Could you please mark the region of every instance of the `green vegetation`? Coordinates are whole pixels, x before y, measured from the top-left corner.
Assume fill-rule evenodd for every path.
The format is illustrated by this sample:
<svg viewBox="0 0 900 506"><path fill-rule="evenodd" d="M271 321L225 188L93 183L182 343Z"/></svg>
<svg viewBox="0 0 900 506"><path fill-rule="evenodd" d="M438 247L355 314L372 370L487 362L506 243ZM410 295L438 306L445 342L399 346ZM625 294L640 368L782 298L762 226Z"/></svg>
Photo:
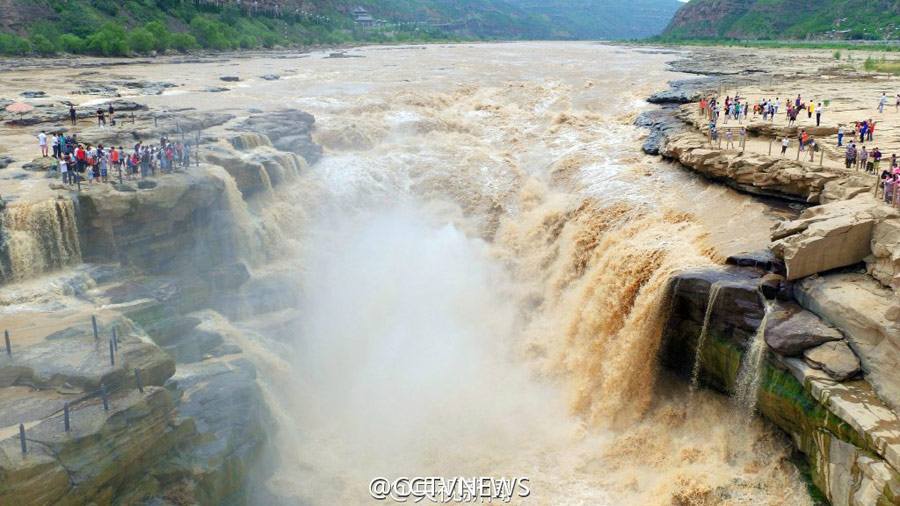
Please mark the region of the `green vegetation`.
<svg viewBox="0 0 900 506"><path fill-rule="evenodd" d="M301 2L285 0L278 3L285 8L249 10L231 0L212 3L182 0L8 0L0 17L0 55L48 55L63 53L120 56L200 49L225 50L350 43L416 42L491 39L547 38L552 36L551 24L540 15L528 13L505 0L464 0L449 2L441 0L318 0ZM375 26L361 26L354 22L352 9L357 6L365 6L379 23Z"/></svg>
<svg viewBox="0 0 900 506"><path fill-rule="evenodd" d="M659 38L663 41L698 40L802 40L825 39L852 41L873 41L894 40L900 38L900 2L884 0L693 0L682 7L672 22Z"/></svg>

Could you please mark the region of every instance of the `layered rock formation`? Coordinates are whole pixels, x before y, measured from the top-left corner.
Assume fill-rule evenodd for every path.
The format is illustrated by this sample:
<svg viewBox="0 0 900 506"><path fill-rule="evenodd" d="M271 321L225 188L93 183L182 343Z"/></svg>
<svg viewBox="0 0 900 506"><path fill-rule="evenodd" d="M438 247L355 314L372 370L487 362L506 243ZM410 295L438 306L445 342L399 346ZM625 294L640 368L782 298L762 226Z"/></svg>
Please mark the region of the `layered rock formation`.
<svg viewBox="0 0 900 506"><path fill-rule="evenodd" d="M798 449L806 456L815 485L824 493L832 504L855 505L900 504L900 442L900 419L873 391L867 382L855 379L859 368L857 358L847 344L857 349L855 332L839 332L792 301L773 301L764 335L770 346L765 348L763 361L757 370L746 371L754 364L746 357L766 311L759 287L765 282L766 270L755 267L729 268L681 273L672 282L672 309L662 353L662 362L688 379L696 366L703 383L729 394L738 393L738 376L750 374L760 386L754 405L760 413L790 435ZM794 291L806 302L805 289L798 285ZM710 300L713 285L718 285L718 296ZM709 304L713 304L708 320L704 319Z"/></svg>
<svg viewBox="0 0 900 506"><path fill-rule="evenodd" d="M290 327L290 317L281 313L296 302L292 279L275 269L254 278L246 265L268 261L260 252L266 230L254 214L274 202L271 195L297 180L308 165L301 155L277 149L265 134L243 133L222 141L207 135L201 150L202 164L174 174L154 177L151 184L102 185L79 192L74 204L73 242L87 265L48 279L49 286L26 293L19 288L0 288L0 298L7 300L54 297L53 326L37 311L9 320L13 349L12 356L0 355L0 476L0 504L190 504L217 505L246 503L247 478L262 456L274 424L257 381L257 368L238 342L246 338L228 320L279 311L279 322ZM311 116L291 112L288 116L303 120L285 130L296 136L288 142L314 159L321 150L310 141ZM201 115L184 119L185 125L229 122L230 117ZM18 424L26 426L28 452L22 455L18 434ZM71 431L63 430L64 404L69 403ZM149 133L123 130L117 134L140 139ZM109 393L109 411L104 410L101 388ZM97 315L97 340L89 316ZM248 206L257 194L265 197ZM273 336L285 330L272 327ZM110 340L115 327L118 340Z"/></svg>
<svg viewBox="0 0 900 506"><path fill-rule="evenodd" d="M660 151L663 156L677 161L709 178L741 191L756 195L776 197L803 203L818 203L827 183L841 177L836 173L798 161L774 158L762 155L721 150L710 146L707 137L693 132L685 132L669 136L664 148Z"/></svg>

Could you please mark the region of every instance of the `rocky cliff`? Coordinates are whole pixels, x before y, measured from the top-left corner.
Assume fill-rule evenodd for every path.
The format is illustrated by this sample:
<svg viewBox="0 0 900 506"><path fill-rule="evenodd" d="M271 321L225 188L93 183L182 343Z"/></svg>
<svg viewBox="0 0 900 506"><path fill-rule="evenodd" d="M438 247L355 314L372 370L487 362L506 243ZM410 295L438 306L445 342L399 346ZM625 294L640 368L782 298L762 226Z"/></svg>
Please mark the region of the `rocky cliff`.
<svg viewBox="0 0 900 506"><path fill-rule="evenodd" d="M816 38L849 39L895 39L897 32L896 22L900 9L895 2L884 0L872 1L856 0L692 0L680 9L663 33L662 37L670 40L687 39L799 39Z"/></svg>
<svg viewBox="0 0 900 506"><path fill-rule="evenodd" d="M87 188L67 203L73 206L73 241L86 264L45 277L45 285L28 289L16 284L0 288L0 297L8 307L11 301L52 300L54 310L49 320L38 304L26 304L13 316L4 317L11 334L12 353L0 355L0 503L14 505L49 504L187 504L216 505L246 503L248 476L260 461L275 425L258 383L254 358L242 349L248 331L238 331L229 320L284 310L293 304L291 278L274 269L254 277L248 267L266 265L279 242L272 225L258 218L279 201L274 194L290 189L322 151L309 137L314 118L304 113L289 110L276 116L285 133L268 127L267 121L251 115L222 134L205 136L201 151L202 162L182 171L148 180ZM26 432L27 453L21 453L19 423ZM147 134L122 129L117 134L140 138ZM70 431L63 421L68 410Z"/></svg>
<svg viewBox="0 0 900 506"><path fill-rule="evenodd" d="M867 315L868 305L844 305L827 312L824 320L808 309L820 312L822 306L830 306L831 300L813 288L815 281L793 284L782 276L783 268L778 262L763 263L736 258L730 262L754 267L732 267L685 272L672 280L672 310L662 354L662 362L690 381L693 375L709 386L735 397L735 409L755 410L787 433L808 462L813 482L834 505L900 504L900 442L900 418L869 385L874 368L862 367L854 351L871 345L857 327L845 325L847 320L856 321L879 317L886 307ZM897 379L882 377L881 387L892 393L898 391ZM878 299L866 298L866 302L878 303ZM747 392L747 384L759 387Z"/></svg>

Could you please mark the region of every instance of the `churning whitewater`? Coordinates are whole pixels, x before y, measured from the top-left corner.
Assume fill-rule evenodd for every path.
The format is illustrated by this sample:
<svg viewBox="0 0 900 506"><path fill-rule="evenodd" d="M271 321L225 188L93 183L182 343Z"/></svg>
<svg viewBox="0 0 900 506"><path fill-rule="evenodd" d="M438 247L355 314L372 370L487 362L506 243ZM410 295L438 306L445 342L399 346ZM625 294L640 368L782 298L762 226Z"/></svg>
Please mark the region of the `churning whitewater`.
<svg viewBox="0 0 900 506"><path fill-rule="evenodd" d="M667 316L669 279L679 269L712 264L735 249L764 243L771 220L762 205L684 174L677 168L638 153L639 133L631 123L647 105L642 99L674 75L662 71L667 57L593 44L532 43L362 50L364 58L345 60L309 59L303 72L263 90L241 89L247 104L279 95L317 116L317 139L325 148L324 159L293 186L274 189L276 204L242 221L249 256L280 257L299 271L303 318L291 343L274 343L245 328L242 345L258 359L264 388L278 421L272 458L274 471L258 484L259 500L318 505L373 503L367 486L374 477L461 476L529 477L531 496L513 503L553 506L635 504L810 504L799 474L787 460L788 444L728 399L703 391L690 393L688 385L659 371L656 358Z"/></svg>

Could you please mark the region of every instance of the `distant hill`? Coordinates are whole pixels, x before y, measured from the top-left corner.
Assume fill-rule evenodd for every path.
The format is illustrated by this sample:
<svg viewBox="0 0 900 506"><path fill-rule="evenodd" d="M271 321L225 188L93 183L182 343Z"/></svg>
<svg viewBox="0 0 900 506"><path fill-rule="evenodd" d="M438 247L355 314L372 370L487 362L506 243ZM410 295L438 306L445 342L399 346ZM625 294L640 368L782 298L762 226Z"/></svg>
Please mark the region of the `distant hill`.
<svg viewBox="0 0 900 506"><path fill-rule="evenodd" d="M540 14L550 21L554 36L563 38L584 39L625 39L642 38L660 34L683 4L676 0L506 0L510 3L516 5L526 12Z"/></svg>
<svg viewBox="0 0 900 506"><path fill-rule="evenodd" d="M202 49L227 50L265 47L366 42L398 42L451 40L592 39L638 38L659 33L680 5L676 0L254 0L0 0L0 54L18 55L35 54L50 55L62 52L116 56Z"/></svg>
<svg viewBox="0 0 900 506"><path fill-rule="evenodd" d="M664 40L707 39L779 40L831 39L842 40L879 40L900 38L900 3L896 0L691 0L678 11L662 35Z"/></svg>

